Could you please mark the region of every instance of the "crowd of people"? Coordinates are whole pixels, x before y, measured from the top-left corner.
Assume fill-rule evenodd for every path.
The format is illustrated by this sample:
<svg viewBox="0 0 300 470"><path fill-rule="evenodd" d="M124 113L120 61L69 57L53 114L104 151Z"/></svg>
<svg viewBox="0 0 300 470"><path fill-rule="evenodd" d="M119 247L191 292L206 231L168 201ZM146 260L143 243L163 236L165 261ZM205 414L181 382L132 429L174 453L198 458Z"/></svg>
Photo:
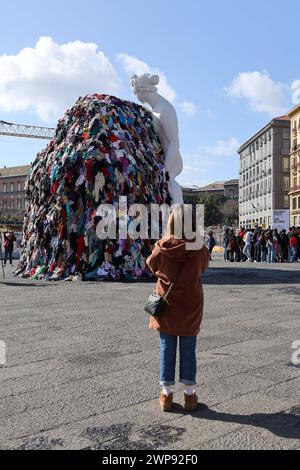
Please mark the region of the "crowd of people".
<svg viewBox="0 0 300 470"><path fill-rule="evenodd" d="M224 257L225 262L259 262L272 263L279 262L283 263L286 262L294 263L300 261L300 227L290 227L289 230L265 229L259 227L255 229L246 229L242 227L237 231L228 227L223 235ZM208 233L207 244L211 254L216 243L213 232Z"/></svg>

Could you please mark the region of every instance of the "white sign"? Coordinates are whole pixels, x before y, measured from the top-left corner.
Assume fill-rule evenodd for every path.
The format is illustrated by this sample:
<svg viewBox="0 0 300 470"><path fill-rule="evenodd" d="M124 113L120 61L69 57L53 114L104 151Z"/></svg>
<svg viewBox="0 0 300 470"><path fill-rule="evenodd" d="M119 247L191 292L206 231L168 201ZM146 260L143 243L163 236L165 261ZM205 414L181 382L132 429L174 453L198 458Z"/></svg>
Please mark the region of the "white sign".
<svg viewBox="0 0 300 470"><path fill-rule="evenodd" d="M274 210L273 213L273 229L278 229L276 230L280 231L284 229L288 231L290 224L290 211L288 210Z"/></svg>

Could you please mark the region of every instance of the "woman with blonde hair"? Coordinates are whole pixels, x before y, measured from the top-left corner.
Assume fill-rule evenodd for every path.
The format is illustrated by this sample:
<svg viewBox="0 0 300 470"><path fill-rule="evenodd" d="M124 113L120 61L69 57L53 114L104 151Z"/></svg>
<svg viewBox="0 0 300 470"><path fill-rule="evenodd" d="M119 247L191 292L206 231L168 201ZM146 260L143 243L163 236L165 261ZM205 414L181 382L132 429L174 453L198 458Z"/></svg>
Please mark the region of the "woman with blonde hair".
<svg viewBox="0 0 300 470"><path fill-rule="evenodd" d="M209 251L200 238L200 233L197 229L195 213L190 211L183 210L183 206L176 206L169 217L166 235L156 243L152 253L146 262L150 269L157 277L156 291L161 297L166 294L172 283L175 283L167 298L165 307L158 317L150 316L150 328L160 333L160 384L162 388L160 396L160 406L163 411L172 411L173 393L172 387L175 383L176 351L179 337L180 362L179 381L185 385L184 400L184 407L186 411L193 411L198 405L198 398L195 391L197 362L196 361L196 340L199 333L203 314L204 295L200 275L208 268L209 260ZM191 231L187 227L187 220L190 224Z"/></svg>

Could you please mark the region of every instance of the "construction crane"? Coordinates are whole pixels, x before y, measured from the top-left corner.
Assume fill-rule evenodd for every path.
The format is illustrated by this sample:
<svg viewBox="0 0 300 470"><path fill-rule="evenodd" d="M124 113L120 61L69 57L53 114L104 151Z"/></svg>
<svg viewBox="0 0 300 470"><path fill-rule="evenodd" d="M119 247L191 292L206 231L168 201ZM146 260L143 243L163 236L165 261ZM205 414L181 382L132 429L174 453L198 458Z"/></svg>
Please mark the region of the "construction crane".
<svg viewBox="0 0 300 470"><path fill-rule="evenodd" d="M53 128L35 126L27 125L23 125L11 123L0 120L0 135L16 137L20 137L40 139L49 140L53 138L55 133L55 129Z"/></svg>

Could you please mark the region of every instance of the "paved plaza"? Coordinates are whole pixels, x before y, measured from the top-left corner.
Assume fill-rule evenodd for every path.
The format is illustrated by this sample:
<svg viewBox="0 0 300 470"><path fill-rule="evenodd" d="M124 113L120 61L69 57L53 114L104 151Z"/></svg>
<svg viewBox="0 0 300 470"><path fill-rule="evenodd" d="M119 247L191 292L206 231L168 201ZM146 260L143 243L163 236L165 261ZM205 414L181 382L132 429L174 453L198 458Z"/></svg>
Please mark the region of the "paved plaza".
<svg viewBox="0 0 300 470"><path fill-rule="evenodd" d="M37 282L13 278L8 267L6 280L0 276L1 307L0 314L0 339L6 343L7 363L0 371L0 449L230 449L300 449L300 367L292 364L292 343L300 338L300 265L233 264L223 263L220 254L216 256L204 278L205 300L205 316L198 344L198 382L197 391L201 404L196 412L188 414L182 408L183 386L178 384L175 394L175 408L173 413L161 413L158 405L159 383L159 337L147 328L147 314L143 312L143 305L153 283L61 283Z"/></svg>

